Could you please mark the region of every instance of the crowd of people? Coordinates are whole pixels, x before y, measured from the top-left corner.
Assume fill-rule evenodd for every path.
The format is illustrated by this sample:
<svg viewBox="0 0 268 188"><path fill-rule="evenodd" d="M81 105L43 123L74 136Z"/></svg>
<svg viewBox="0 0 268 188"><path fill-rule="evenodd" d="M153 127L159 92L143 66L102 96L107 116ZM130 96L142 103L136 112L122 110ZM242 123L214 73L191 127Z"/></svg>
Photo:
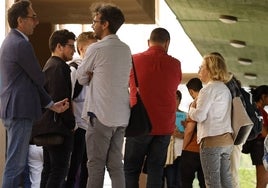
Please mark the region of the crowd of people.
<svg viewBox="0 0 268 188"><path fill-rule="evenodd" d="M0 116L7 132L7 144L6 161L2 184L2 188L16 188L24 183L23 187L42 188L103 188L106 168L109 174L113 188L139 188L141 172L146 174L146 188L191 188L196 175L201 188L239 188L239 179L238 170L242 145L234 146L232 122L232 95L226 84L231 78L224 58L219 52L212 52L204 56L198 73L199 77L190 79L185 86L193 99L187 113L178 109L183 95L178 89L182 79L181 62L168 54L170 35L166 29L160 27L153 29L149 37L147 50L133 55L128 45L120 40L116 33L125 21L124 14L115 4L98 4L92 7L93 31L83 32L76 38L74 33L66 29L57 30L52 33L49 39L50 56L42 69L40 66L28 37L32 35L39 22L30 0L18 0L8 10L8 22L11 29L2 44L0 51ZM252 164L256 166L256 188L265 188L268 183L268 174L263 163L265 140L268 134L268 115L264 108L268 105L268 85L262 85L252 90L253 99L262 115L262 132L251 142L254 146L250 152ZM124 138L130 115L130 107L136 103L136 92L139 92L148 113L152 126L151 134ZM54 145L36 146L33 137L43 132L61 135L62 141ZM139 88L136 88L132 62L135 67ZM80 59L73 60L73 55L77 49Z"/></svg>

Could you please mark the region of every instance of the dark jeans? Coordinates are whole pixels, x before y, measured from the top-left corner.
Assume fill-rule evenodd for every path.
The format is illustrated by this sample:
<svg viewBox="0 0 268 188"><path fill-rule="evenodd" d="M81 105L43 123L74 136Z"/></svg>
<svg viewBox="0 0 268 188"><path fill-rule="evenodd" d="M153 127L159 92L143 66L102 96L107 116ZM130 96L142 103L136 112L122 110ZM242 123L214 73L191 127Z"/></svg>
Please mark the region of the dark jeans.
<svg viewBox="0 0 268 188"><path fill-rule="evenodd" d="M86 164L87 160L86 149L85 136L86 130L82 129L83 128L79 128L75 131L74 136L74 144L72 153L71 157L71 161L68 175L66 183L66 188L74 188L75 184L77 184L77 179L76 181L77 173L79 174L79 181L78 179L79 188L84 188L86 187L87 179L87 169ZM80 173L78 172L79 168L80 166L81 168L79 169L81 169Z"/></svg>
<svg viewBox="0 0 268 188"><path fill-rule="evenodd" d="M146 156L146 167L145 171L147 172L147 188L162 188L163 179L163 172L166 159L167 150L170 140L170 135L163 136L149 136L129 137L126 139L124 161L124 167L126 183L126 188L139 188L139 177L142 170L143 164Z"/></svg>
<svg viewBox="0 0 268 188"><path fill-rule="evenodd" d="M203 173L200 158L200 154L197 152L193 152L184 150L182 151L181 160L181 173L182 187L185 188L192 188L192 185L195 178L195 174L197 171L197 176L199 183L199 187L201 188L205 188L205 182Z"/></svg>
<svg viewBox="0 0 268 188"><path fill-rule="evenodd" d="M31 188L30 173L28 162L28 158L27 156L27 160L25 168L23 174L23 178L24 186L22 187L27 188Z"/></svg>
<svg viewBox="0 0 268 188"><path fill-rule="evenodd" d="M57 146L43 147L43 153L44 163L43 170L41 176L41 183L40 188L64 188L65 186L65 178L67 175L69 167L69 161L72 149L73 141L73 136L67 136L69 137L65 137L64 142L62 145Z"/></svg>
<svg viewBox="0 0 268 188"><path fill-rule="evenodd" d="M178 156L173 163L174 164L168 165L164 168L164 179L166 179L167 188L181 188L181 158L182 157Z"/></svg>

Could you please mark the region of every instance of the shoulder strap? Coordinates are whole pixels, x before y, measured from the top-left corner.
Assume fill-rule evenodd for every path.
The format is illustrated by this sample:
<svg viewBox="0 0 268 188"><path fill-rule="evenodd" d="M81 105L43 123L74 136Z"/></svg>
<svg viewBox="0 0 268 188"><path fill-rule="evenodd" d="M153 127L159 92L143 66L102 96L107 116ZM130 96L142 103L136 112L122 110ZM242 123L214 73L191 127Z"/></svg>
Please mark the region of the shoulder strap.
<svg viewBox="0 0 268 188"><path fill-rule="evenodd" d="M136 86L138 91L139 91L138 86L139 88L138 81L136 71L134 64L133 57L132 59L132 63L134 75L135 83Z"/></svg>
<svg viewBox="0 0 268 188"><path fill-rule="evenodd" d="M73 61L74 62L72 62L68 64L76 69L78 68L78 64L77 63Z"/></svg>

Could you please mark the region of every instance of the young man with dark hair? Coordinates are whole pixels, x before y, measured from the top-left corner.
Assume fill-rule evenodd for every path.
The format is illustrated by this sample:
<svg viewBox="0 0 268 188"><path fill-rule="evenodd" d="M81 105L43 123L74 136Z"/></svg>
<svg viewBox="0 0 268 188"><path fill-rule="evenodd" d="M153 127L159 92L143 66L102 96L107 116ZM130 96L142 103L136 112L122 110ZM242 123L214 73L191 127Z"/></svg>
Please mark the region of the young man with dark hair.
<svg viewBox="0 0 268 188"><path fill-rule="evenodd" d="M44 130L46 126L50 133L56 133L64 136L64 140L62 144L56 145L43 146L43 153L44 163L41 178L41 188L50 187L56 187L61 188L64 186L65 178L68 172L69 162L73 144L73 130L75 126L75 118L73 114L73 109L70 108L61 114L51 114L54 112L48 111L44 112L40 122L35 125L33 129L33 135L37 134L39 130ZM49 48L51 52L51 57L47 61L43 69L45 76L45 88L54 100L60 100L63 98L68 98L70 102L72 99L72 89L70 73L70 67L66 63L66 61L72 60L75 49L74 43L76 39L75 34L65 29L63 30L58 30L53 32L49 39ZM55 122L55 124L51 129L51 122Z"/></svg>
<svg viewBox="0 0 268 188"><path fill-rule="evenodd" d="M200 147L198 143L197 145L197 122L194 121L189 118L188 118L185 123L184 139L183 144L183 148L181 158L181 173L182 187L185 188L192 188L193 186L193 182L195 178L196 174L198 179L200 188L204 188L206 187L202 168L200 158ZM187 82L186 86L188 90L189 93L194 100L197 98L199 91L203 88L202 83L200 79L198 78L192 78Z"/></svg>

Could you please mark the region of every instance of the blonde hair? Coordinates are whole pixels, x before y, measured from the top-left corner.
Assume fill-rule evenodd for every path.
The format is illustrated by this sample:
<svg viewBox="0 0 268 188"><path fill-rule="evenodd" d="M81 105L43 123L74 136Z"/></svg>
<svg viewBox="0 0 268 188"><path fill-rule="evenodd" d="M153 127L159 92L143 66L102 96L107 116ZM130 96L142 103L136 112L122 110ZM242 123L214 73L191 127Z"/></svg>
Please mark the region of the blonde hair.
<svg viewBox="0 0 268 188"><path fill-rule="evenodd" d="M203 57L203 61L209 73L209 76L211 80L218 81L227 82L229 79L230 78L230 74L228 73L226 64L224 59L218 55L212 54L208 54L210 55L206 55Z"/></svg>
<svg viewBox="0 0 268 188"><path fill-rule="evenodd" d="M91 31L87 32L83 32L78 36L76 41L77 43L77 51L80 56L79 46L82 46L86 44L89 40L93 40L97 41L97 39L95 37L94 32Z"/></svg>

